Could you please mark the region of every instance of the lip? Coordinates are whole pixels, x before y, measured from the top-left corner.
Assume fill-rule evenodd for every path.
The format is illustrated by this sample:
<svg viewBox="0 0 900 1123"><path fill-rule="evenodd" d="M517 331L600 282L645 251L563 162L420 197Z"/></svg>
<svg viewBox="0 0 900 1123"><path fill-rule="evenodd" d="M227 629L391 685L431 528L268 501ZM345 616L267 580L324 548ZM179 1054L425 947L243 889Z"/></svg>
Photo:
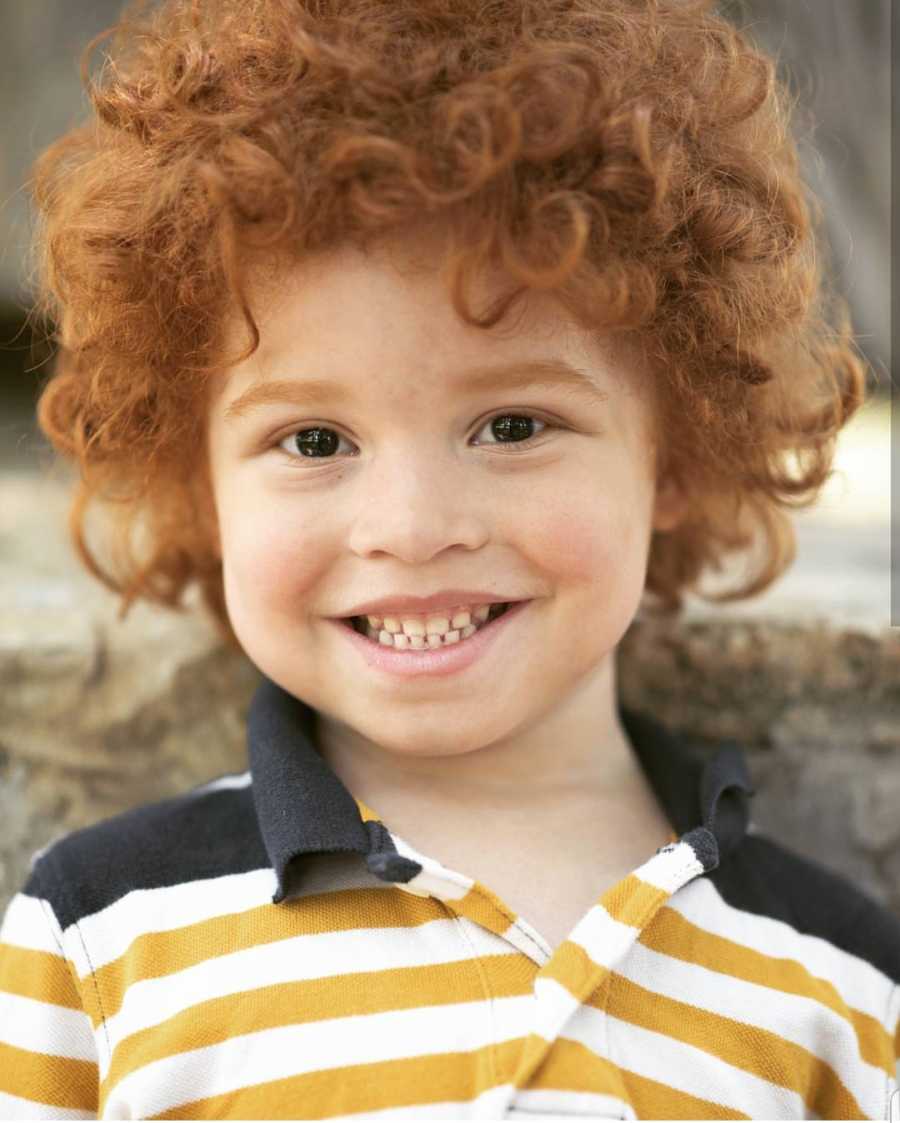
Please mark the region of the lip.
<svg viewBox="0 0 900 1123"><path fill-rule="evenodd" d="M339 617L333 617L329 619L345 619L352 616L399 614L418 615L450 609L465 605L477 605L516 602L524 602L525 598L498 594L485 591L450 589L441 591L426 597L406 596L384 597L359 604L349 609Z"/></svg>
<svg viewBox="0 0 900 1123"><path fill-rule="evenodd" d="M381 672L399 677L442 676L458 673L470 667L491 650L513 622L532 601L523 600L514 604L501 616L480 627L473 635L447 647L430 650L396 650L386 645L371 640L340 620L330 620L354 646L368 665Z"/></svg>

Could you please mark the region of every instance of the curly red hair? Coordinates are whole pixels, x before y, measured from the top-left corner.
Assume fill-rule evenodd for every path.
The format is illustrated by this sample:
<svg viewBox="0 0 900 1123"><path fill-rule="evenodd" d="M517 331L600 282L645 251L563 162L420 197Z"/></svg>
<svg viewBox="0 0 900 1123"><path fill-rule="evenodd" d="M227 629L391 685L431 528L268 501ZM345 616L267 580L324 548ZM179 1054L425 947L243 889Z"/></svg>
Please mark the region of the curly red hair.
<svg viewBox="0 0 900 1123"><path fill-rule="evenodd" d="M864 401L866 368L853 343L848 306L826 284L820 205L802 179L790 121L796 107L772 60L714 10L714 0L165 0L148 11L140 4L85 48L81 69L96 115L46 147L34 165L36 314L52 326L60 351L38 404L38 423L56 450L81 467L69 521L75 549L91 573L122 596L122 616L139 597L181 610L183 592L195 583L227 642L238 646L226 612L206 453L204 404L215 373L253 351L260 338L246 291L253 261L288 264L348 242L362 246L437 224L446 234L452 304L468 324L492 327L524 291L551 291L594 333L638 343L652 373L661 472L673 473L691 499L688 516L676 529L653 535L645 585L662 613L675 613L706 570L721 570L727 553L762 544L758 570L738 587L705 599L727 601L751 596L771 584L793 560L796 540L787 510L811 505L830 473L837 433ZM84 520L93 499L112 515L117 572L104 570L86 539ZM485 264L499 265L516 287L480 316L467 296L471 278ZM224 317L237 309L249 329L250 345L239 357L224 354ZM99 75L89 75L89 55L109 35L113 44Z"/></svg>

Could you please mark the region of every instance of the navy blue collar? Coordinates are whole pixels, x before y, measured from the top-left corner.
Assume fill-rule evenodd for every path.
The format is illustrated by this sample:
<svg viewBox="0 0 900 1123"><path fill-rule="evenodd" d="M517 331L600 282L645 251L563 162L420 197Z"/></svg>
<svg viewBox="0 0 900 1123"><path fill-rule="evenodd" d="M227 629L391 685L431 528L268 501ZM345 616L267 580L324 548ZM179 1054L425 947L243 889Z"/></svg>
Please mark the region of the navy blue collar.
<svg viewBox="0 0 900 1123"><path fill-rule="evenodd" d="M421 871L420 864L397 853L384 823L362 820L356 801L315 747L315 710L264 676L251 702L247 727L252 792L262 838L278 881L274 904L288 896L287 867L299 856L329 852L355 852L363 855L371 871L384 880L406 882ZM754 793L741 748L733 741L721 741L713 756L690 745L645 714L618 705L620 719L654 794L680 837L689 834L707 872L720 864L745 836L749 819L748 800Z"/></svg>

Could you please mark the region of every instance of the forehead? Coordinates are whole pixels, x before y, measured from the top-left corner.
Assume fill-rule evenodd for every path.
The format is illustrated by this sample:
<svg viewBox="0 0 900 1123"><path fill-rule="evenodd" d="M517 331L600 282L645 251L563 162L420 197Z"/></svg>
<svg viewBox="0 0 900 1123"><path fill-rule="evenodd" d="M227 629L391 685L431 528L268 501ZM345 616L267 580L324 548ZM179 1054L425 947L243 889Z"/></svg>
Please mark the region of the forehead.
<svg viewBox="0 0 900 1123"><path fill-rule="evenodd" d="M260 332L260 345L253 355L225 372L216 392L226 407L253 385L277 379L329 381L351 391L362 391L364 382L377 378L380 390L393 383L399 388L433 384L440 389L476 387L479 374L492 368L514 371L518 362L560 361L587 374L600 391L610 391L614 397L646 399L652 388L636 346L623 338L600 338L579 322L556 294L526 291L499 322L486 329L465 323L453 306L447 256L439 234L415 239L393 239L366 251L350 244L291 263L262 262L248 270L248 298ZM475 274L468 290L471 310L479 314L516 286L497 268L485 268ZM226 320L226 339L233 354L250 342L243 318L233 312Z"/></svg>
<svg viewBox="0 0 900 1123"><path fill-rule="evenodd" d="M250 294L261 337L258 355L261 360L286 351L329 351L349 355L358 349L364 358L377 357L378 351L423 351L436 359L441 345L481 355L485 350L510 353L538 342L570 343L576 328L557 303L544 294L528 293L501 322L485 330L465 323L453 306L444 259L428 253L425 247L394 242L366 251L347 245L271 271L250 273ZM500 272L481 270L474 279L469 291L474 309L480 312L507 290ZM243 329L238 317L231 315L228 321L230 338L235 339Z"/></svg>

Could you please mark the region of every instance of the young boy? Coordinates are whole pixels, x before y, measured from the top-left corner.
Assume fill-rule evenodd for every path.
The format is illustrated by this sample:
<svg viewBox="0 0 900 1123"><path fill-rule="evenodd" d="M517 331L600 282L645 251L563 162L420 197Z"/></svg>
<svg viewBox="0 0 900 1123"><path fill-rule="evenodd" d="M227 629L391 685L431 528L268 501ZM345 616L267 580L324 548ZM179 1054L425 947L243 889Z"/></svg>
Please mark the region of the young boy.
<svg viewBox="0 0 900 1123"><path fill-rule="evenodd" d="M750 830L748 767L733 742L709 757L617 699L615 651L648 593L670 612L724 554L764 538L767 558L739 597L769 585L787 565L786 496L811 502L828 473L834 435L863 400L863 366L818 308L811 226L773 67L703 2L618 0L167 2L122 30L106 83L91 88L98 120L56 142L35 168L43 308L60 322L61 359L39 405L42 429L83 468L74 521L81 557L130 604L140 596L172 606L195 580L226 640L243 650L263 675L248 718L248 769L72 833L40 850L0 929L0 1113L5 1118L620 1118L886 1118L897 1084L900 923L843 878ZM139 524L147 544L117 576L105 571L82 535L85 504L126 483L115 508L124 544ZM783 468L789 452L804 453L800 476Z"/></svg>

